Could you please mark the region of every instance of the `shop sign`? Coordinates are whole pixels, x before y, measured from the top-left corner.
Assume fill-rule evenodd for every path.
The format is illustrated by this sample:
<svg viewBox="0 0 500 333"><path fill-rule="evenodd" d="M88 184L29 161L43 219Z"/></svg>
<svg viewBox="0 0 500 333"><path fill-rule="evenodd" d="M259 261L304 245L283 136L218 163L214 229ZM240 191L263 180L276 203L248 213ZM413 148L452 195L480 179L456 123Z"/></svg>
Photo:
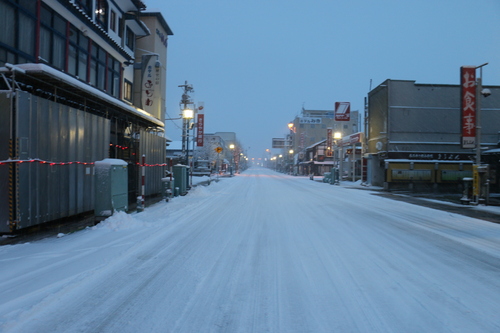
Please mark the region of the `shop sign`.
<svg viewBox="0 0 500 333"><path fill-rule="evenodd" d="M472 66L461 66L461 98L462 138L462 148L466 149L475 148L476 146L476 89L475 74L476 68Z"/></svg>
<svg viewBox="0 0 500 333"><path fill-rule="evenodd" d="M350 121L350 102L335 102L335 121Z"/></svg>

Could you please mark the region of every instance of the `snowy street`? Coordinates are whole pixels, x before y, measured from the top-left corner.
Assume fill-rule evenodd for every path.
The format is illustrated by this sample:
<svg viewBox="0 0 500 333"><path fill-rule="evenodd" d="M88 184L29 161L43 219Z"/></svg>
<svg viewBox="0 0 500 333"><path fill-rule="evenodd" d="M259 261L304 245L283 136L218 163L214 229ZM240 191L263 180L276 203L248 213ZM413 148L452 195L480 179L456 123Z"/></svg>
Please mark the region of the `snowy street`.
<svg viewBox="0 0 500 333"><path fill-rule="evenodd" d="M187 196L155 204L141 213L118 213L95 227L71 234L29 243L0 246L0 332L500 332L500 225L493 223L384 198L371 191L313 182L306 177L293 177L265 169L254 168L236 176L192 189Z"/></svg>

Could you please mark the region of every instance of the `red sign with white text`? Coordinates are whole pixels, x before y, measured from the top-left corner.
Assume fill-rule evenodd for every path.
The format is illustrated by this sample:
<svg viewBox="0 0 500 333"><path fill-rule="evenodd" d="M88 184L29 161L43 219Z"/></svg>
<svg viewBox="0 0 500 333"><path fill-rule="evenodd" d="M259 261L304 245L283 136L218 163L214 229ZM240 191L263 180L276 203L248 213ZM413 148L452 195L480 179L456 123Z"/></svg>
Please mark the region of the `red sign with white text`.
<svg viewBox="0 0 500 333"><path fill-rule="evenodd" d="M327 132L326 147L326 154L324 154L328 157L330 157L334 154L332 154L333 144L333 132L332 128L327 128Z"/></svg>
<svg viewBox="0 0 500 333"><path fill-rule="evenodd" d="M476 146L476 80L475 76L476 68L472 66L462 66L460 71L461 79L461 115L462 131L461 129L462 137L462 148L466 149L475 148Z"/></svg>
<svg viewBox="0 0 500 333"><path fill-rule="evenodd" d="M204 143L204 114L198 114L197 117L198 117L197 122L197 146L199 147L203 147Z"/></svg>
<svg viewBox="0 0 500 333"><path fill-rule="evenodd" d="M350 119L350 102L335 102L335 121L349 121Z"/></svg>

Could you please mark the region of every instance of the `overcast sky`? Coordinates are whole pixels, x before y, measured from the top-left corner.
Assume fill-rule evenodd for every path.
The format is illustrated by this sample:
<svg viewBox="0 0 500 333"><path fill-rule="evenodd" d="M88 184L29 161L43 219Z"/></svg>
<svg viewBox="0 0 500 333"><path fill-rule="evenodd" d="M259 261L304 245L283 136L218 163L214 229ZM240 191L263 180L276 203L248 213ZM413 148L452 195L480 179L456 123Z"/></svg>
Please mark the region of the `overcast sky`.
<svg viewBox="0 0 500 333"><path fill-rule="evenodd" d="M369 91L387 79L414 80L418 83L459 84L459 66L489 63L483 70L483 84L500 85L500 0L306 0L179 0L175 1L155 0L143 0L149 10L159 9L175 35L169 37L167 72L167 117L178 117L182 89L177 86L187 81L194 86L195 92L192 96L197 103L203 102L205 107L205 132L235 132L250 157L261 157L266 148L271 148L271 138L284 136L287 132L287 124L303 109L333 110L335 101L351 101L351 110L363 110L364 99ZM166 120L167 136L173 140L181 140L180 121Z"/></svg>

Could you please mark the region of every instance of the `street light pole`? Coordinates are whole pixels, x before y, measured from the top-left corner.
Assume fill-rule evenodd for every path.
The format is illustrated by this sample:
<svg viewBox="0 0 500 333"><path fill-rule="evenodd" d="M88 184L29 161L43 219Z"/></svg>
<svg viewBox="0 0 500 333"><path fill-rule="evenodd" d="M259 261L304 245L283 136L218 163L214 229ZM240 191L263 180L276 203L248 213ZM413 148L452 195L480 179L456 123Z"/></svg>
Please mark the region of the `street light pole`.
<svg viewBox="0 0 500 333"><path fill-rule="evenodd" d="M476 164L479 166L481 163L481 121L481 105L482 83L482 67L483 67L489 64L486 63L475 68L480 70L480 74L476 81Z"/></svg>
<svg viewBox="0 0 500 333"><path fill-rule="evenodd" d="M342 175L343 170L342 169L342 133L340 132L335 132L334 134L334 138L336 145L336 156L338 159L338 163L337 168L339 175L338 181L340 182ZM339 148L340 146L340 150Z"/></svg>
<svg viewBox="0 0 500 333"><path fill-rule="evenodd" d="M181 116L183 120L182 133L182 152L184 159L185 165L188 165L189 159L188 155L189 153L189 140L188 142L189 134L189 125L190 119L194 118L194 106L190 107L193 103L188 93L194 92L192 84L190 86L186 80L184 85L180 85L178 86L184 89L181 101L180 100L181 108Z"/></svg>
<svg viewBox="0 0 500 333"><path fill-rule="evenodd" d="M481 164L481 128L482 130L481 121L481 97L483 93L482 84L482 67L483 67L489 64L485 63L481 65L476 67L475 70L479 69L479 77L476 78L476 136L476 150L475 167L473 173L473 189L474 199L472 203L476 205L479 204L480 193L481 183L479 175L479 171Z"/></svg>
<svg viewBox="0 0 500 333"><path fill-rule="evenodd" d="M229 146L231 153L231 161L230 172L230 176L234 175L233 174L234 156L234 152L235 146L234 144L230 144Z"/></svg>

